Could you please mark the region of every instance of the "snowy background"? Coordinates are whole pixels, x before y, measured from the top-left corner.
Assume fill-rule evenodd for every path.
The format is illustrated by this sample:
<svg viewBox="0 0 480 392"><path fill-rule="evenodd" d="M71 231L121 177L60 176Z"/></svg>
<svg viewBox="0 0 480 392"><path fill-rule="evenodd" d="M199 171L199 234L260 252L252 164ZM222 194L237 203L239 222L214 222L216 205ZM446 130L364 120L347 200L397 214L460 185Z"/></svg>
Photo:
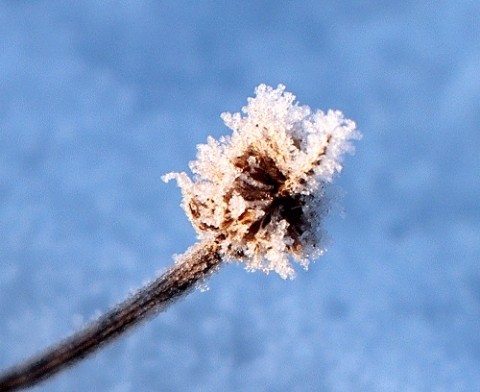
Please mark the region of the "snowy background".
<svg viewBox="0 0 480 392"><path fill-rule="evenodd" d="M210 291L193 294L89 360L33 390L40 391L480 391L480 6L479 0L423 1L229 1L128 1L37 2L0 1L0 368L4 368L65 336L169 266L173 254L182 252L195 241L195 234L180 208L180 190L160 179L165 172L186 170L199 142L228 133L219 116L222 111L239 111L258 83L283 84L303 103L319 109L337 108L356 121L364 136L337 182L344 189L344 218L334 214L326 225L333 240L327 254L292 281L284 281L274 274L246 273L240 265L228 265L209 282Z"/></svg>

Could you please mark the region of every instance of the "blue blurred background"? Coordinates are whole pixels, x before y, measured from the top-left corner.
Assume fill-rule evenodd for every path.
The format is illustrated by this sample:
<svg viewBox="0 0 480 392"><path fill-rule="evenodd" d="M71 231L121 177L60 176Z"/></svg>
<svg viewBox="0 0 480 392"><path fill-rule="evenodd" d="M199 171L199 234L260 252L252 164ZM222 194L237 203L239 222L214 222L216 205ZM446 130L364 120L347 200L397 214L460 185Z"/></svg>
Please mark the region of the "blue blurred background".
<svg viewBox="0 0 480 392"><path fill-rule="evenodd" d="M164 172L188 170L188 161L194 159L197 144L229 132L218 116L224 111L238 112L258 84L285 84L301 103L320 109L336 108L355 120L364 135L355 155L346 157L344 171L337 182L346 193L341 203L345 212L332 215L326 225L332 239L328 253L291 282L259 273L245 273L240 265L228 265L209 282L209 292L198 291L114 345L35 390L44 391L480 391L480 4L477 0L425 1L239 1L95 1L0 1L0 365L1 369L60 339L117 302L172 263L171 254L181 253L195 241L195 234L179 206L180 193L173 183L166 185L159 179Z"/></svg>

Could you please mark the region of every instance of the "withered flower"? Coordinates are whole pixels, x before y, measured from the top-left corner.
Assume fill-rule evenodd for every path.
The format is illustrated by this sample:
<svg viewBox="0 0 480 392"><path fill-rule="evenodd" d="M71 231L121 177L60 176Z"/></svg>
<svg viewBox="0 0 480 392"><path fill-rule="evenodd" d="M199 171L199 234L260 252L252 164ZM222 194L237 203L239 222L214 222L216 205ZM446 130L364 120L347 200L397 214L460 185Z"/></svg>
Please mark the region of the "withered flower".
<svg viewBox="0 0 480 392"><path fill-rule="evenodd" d="M289 261L289 256L306 268L310 260L319 257L325 250L322 232L322 220L327 210L325 187L342 168L341 159L344 152L353 150L350 141L360 137L353 121L344 118L341 112L330 110L326 113L319 111L314 112L307 106L301 106L294 102L295 96L285 91L285 86L279 85L276 89L262 84L255 89L256 97L248 99L248 105L242 109L243 114L222 113L223 122L234 132L231 136L222 137L219 142L210 137L207 144L198 146L197 160L189 163L194 176L193 182L185 173L171 173L164 176L164 180L176 179L183 192L183 207L197 232L200 241L217 242L220 246L220 254L224 260L231 261L238 260L244 262L248 270L276 271L282 278L293 277L294 271Z"/></svg>
<svg viewBox="0 0 480 392"><path fill-rule="evenodd" d="M322 220L328 209L328 199L325 195L326 187L341 169L341 157L347 151L352 151L351 140L361 137L352 121L344 118L340 111L312 112L310 108L293 103L295 98L282 84L275 89L262 84L256 88L256 97L248 99L248 105L243 108L244 115L225 113L221 116L234 133L217 141L209 137L208 144L198 146L198 158L190 164L194 177L194 182L184 173L169 173L164 180L176 179L183 192L183 207L195 228L200 241L178 257L175 264L164 273L72 336L0 374L0 391L13 391L38 384L86 357L148 318L165 309L177 299L182 297L220 268L223 261L241 260L249 270L275 271L283 278L293 277L294 271L289 262L290 257L306 268L310 260L324 253L324 237L321 230Z"/></svg>

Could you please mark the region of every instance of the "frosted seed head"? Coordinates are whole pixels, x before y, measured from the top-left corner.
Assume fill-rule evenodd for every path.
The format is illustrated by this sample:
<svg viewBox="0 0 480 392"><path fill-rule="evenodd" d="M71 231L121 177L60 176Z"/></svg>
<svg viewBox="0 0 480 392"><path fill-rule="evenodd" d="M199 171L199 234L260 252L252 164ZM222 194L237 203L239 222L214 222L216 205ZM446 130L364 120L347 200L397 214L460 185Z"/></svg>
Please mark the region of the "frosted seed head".
<svg viewBox="0 0 480 392"><path fill-rule="evenodd" d="M351 140L360 138L354 122L344 118L340 111L314 112L307 106L298 105L293 94L286 92L283 84L274 89L262 83L255 90L257 96L248 99L248 105L242 109L243 114L222 113L222 119L233 132L219 141L209 138L207 144L198 146L197 159L189 164L194 175L193 181L184 173L171 173L164 176L164 180L176 179L183 193L182 205L193 225L201 241L215 241L219 244L222 257L228 261L242 261L248 270L276 271L283 278L294 277L294 271L288 259L293 259L307 269L309 260L319 257L324 251L324 236L322 232L322 219L328 210L328 201L325 197L325 188L342 168L341 162L344 152L353 152Z"/></svg>

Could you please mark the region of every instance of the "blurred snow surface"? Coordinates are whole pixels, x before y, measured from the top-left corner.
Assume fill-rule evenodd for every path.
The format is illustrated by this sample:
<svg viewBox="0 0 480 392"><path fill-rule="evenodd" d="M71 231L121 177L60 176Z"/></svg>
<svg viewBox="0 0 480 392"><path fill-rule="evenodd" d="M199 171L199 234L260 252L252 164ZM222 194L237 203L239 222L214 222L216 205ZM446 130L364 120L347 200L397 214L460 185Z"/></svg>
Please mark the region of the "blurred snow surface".
<svg viewBox="0 0 480 392"><path fill-rule="evenodd" d="M337 182L346 193L341 202L345 213L334 212L326 225L332 239L328 252L306 272L299 270L294 281L284 281L274 274L246 273L239 265L228 265L210 280L208 292L196 292L102 352L34 390L41 391L480 391L480 382L480 64L480 3L476 0L427 2L353 1L271 1L215 2L96 1L62 2L0 1L0 368L4 368L64 337L169 266L173 253L182 253L196 238L180 207L180 190L159 180L165 172L187 170L188 161L194 159L196 144L229 132L218 116L224 111L238 112L259 83L284 83L300 102L321 109L338 108L357 123L364 136Z"/></svg>

